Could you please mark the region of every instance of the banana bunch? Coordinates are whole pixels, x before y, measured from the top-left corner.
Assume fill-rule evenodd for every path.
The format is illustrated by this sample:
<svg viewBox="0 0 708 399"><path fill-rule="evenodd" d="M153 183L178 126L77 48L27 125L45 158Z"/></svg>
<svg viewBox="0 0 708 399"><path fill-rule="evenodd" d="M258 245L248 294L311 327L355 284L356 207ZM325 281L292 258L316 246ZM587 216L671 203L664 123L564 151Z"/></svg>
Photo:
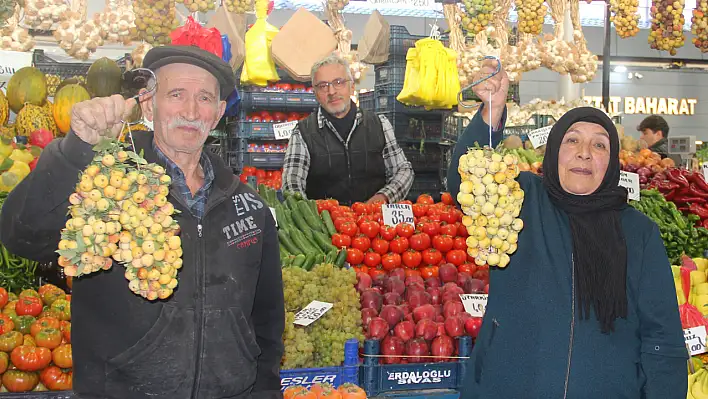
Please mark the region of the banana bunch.
<svg viewBox="0 0 708 399"><path fill-rule="evenodd" d="M708 316L708 280L707 276L708 268L708 259L702 258L694 258L693 261L698 269L690 272L691 285L688 298L688 303L696 307L704 316ZM673 265L672 272L676 289L678 304L682 305L687 302L683 292L683 287L680 275L681 266Z"/></svg>
<svg viewBox="0 0 708 399"><path fill-rule="evenodd" d="M688 375L688 388L687 399L708 399L708 371L704 368L700 368L696 373Z"/></svg>

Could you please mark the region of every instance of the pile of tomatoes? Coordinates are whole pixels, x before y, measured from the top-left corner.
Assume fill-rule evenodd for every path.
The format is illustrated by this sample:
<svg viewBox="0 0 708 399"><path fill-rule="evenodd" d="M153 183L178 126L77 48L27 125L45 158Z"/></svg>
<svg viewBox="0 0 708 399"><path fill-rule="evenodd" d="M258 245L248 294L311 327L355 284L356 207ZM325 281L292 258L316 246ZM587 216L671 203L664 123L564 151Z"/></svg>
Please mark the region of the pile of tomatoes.
<svg viewBox="0 0 708 399"><path fill-rule="evenodd" d="M282 185L282 169L278 170L268 170L258 169L252 166L244 166L240 178L242 182L247 183L249 176L255 176L257 185L263 184L267 186L276 190L280 189Z"/></svg>
<svg viewBox="0 0 708 399"><path fill-rule="evenodd" d="M48 284L43 286L37 291L28 289L21 292L19 296L0 288L0 306L2 310L0 317L0 379L2 383L1 392L59 391L72 389L73 365L71 342L71 323L70 296L54 285Z"/></svg>
<svg viewBox="0 0 708 399"><path fill-rule="evenodd" d="M337 201L332 199L317 201L318 211L329 210L338 234L332 235L332 244L338 248L347 247L347 262L358 271L368 273L373 278L399 267L404 267L407 276L419 275L425 278L438 276L439 266L444 263L450 263L456 266L459 272L467 272L475 278L488 282L488 265L478 266L474 264L474 258L468 256L466 240L468 236L467 228L461 224L462 214L454 205L454 201L449 193L443 193L441 202L435 203L431 196L426 194L419 196L414 204L409 201L399 202L412 205L415 227L409 224L400 224L395 227L384 225L381 204L354 203L351 207L339 205Z"/></svg>

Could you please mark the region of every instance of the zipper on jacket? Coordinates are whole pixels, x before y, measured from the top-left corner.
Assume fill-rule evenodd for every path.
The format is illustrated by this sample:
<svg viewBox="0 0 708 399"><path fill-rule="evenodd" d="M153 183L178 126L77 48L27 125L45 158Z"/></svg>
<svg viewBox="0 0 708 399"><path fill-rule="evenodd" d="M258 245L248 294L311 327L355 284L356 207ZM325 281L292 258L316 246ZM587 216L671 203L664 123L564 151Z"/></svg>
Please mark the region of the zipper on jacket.
<svg viewBox="0 0 708 399"><path fill-rule="evenodd" d="M564 389L564 393L563 398L567 399L568 390L569 386L569 380L571 368L572 353L574 341L575 308L576 304L575 289L575 269L574 256L572 256L572 266L571 277L572 281L571 296L572 301L571 308L571 314L570 335L568 353L567 369L565 379Z"/></svg>
<svg viewBox="0 0 708 399"><path fill-rule="evenodd" d="M198 236L200 238L202 238L203 230L202 225L200 222L197 226Z"/></svg>
<svg viewBox="0 0 708 399"><path fill-rule="evenodd" d="M195 264L197 268L195 275L197 289L196 290L197 303L195 309L197 321L195 325L196 330L195 333L197 347L196 348L196 353L195 378L191 398L197 398L200 386L202 362L202 353L204 345L204 319L205 274L204 270L205 266L205 262L202 255L203 243L202 237L203 233L203 228L201 220L199 220L197 226L198 239L195 248Z"/></svg>

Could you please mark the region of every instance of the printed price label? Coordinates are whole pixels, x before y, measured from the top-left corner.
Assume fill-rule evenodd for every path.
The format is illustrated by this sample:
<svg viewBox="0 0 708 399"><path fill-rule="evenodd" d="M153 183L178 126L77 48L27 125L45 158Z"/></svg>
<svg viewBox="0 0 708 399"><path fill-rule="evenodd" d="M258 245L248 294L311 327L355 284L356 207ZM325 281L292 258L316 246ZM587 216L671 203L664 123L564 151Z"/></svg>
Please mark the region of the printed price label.
<svg viewBox="0 0 708 399"><path fill-rule="evenodd" d="M296 121L289 122L273 124L273 128L275 137L275 139L289 139L292 134L293 130L297 127L298 122Z"/></svg>
<svg viewBox="0 0 708 399"><path fill-rule="evenodd" d="M333 304L319 301L313 301L295 315L294 324L303 326L307 326L309 325L318 319L334 306Z"/></svg>
<svg viewBox="0 0 708 399"><path fill-rule="evenodd" d="M538 148L546 144L550 132L553 126L548 126L542 128L531 131L527 135L532 144L534 148Z"/></svg>
<svg viewBox="0 0 708 399"><path fill-rule="evenodd" d="M708 163L703 163L702 166L703 175L705 180L708 181Z"/></svg>
<svg viewBox="0 0 708 399"><path fill-rule="evenodd" d="M275 208L269 207L271 208L269 208L273 218L275 220L275 224L277 228L278 226L278 224L276 215Z"/></svg>
<svg viewBox="0 0 708 399"><path fill-rule="evenodd" d="M485 313L486 308L488 299L488 294L460 294L460 297L464 306L465 310L469 314L474 317L483 317Z"/></svg>
<svg viewBox="0 0 708 399"><path fill-rule="evenodd" d="M640 200L640 193L639 178L638 174L629 172L621 171L620 178L619 186L625 187L628 191L628 200Z"/></svg>
<svg viewBox="0 0 708 399"><path fill-rule="evenodd" d="M706 346L706 326L693 327L695 328L684 329L684 337L686 346L691 356L692 356L704 353L707 351Z"/></svg>
<svg viewBox="0 0 708 399"><path fill-rule="evenodd" d="M382 207L382 212L384 223L389 226L396 226L402 223L406 223L414 225L414 217L411 205L405 204L383 204Z"/></svg>
<svg viewBox="0 0 708 399"><path fill-rule="evenodd" d="M0 88L5 87L7 83L17 70L32 65L32 53L10 51L0 50Z"/></svg>

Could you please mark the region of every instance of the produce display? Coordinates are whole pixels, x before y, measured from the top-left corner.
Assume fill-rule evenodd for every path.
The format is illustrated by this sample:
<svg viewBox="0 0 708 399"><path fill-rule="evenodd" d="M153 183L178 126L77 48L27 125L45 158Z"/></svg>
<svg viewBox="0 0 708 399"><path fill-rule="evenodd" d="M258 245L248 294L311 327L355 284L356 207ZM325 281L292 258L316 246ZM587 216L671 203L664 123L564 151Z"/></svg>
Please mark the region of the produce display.
<svg viewBox="0 0 708 399"><path fill-rule="evenodd" d="M229 12L234 12L240 14L244 14L247 12L254 12L254 4L255 4L254 0L224 0L223 4Z"/></svg>
<svg viewBox="0 0 708 399"><path fill-rule="evenodd" d="M518 17L518 28L520 32L528 34L537 35L541 34L543 29L544 19L547 13L546 5L544 0L514 0Z"/></svg>
<svg viewBox="0 0 708 399"><path fill-rule="evenodd" d="M104 140L93 149L97 154L81 175L76 192L69 197L71 217L62 231L58 251L59 257L58 262L67 276L75 277L110 269L114 260L124 265L129 290L151 301L169 298L177 286L177 274L182 265L182 251L178 223L171 217L176 211L167 198L171 181L164 168L156 164L149 164L135 152L124 150L124 145L114 140Z"/></svg>
<svg viewBox="0 0 708 399"><path fill-rule="evenodd" d="M256 176L256 185L258 186L262 185L277 190L281 189L282 183L282 169L278 170L266 170L260 169L250 166L244 166L239 179L246 184L248 181L248 177L252 176Z"/></svg>
<svg viewBox="0 0 708 399"><path fill-rule="evenodd" d="M664 171L656 173L652 179L648 184L648 188L655 188L664 196L666 200L676 204L679 210L690 216L693 215L699 218L695 221L697 227L701 227L708 228L708 207L706 207L706 200L708 197L708 185L705 180L702 172L694 172L683 169L673 168L669 168Z"/></svg>
<svg viewBox="0 0 708 399"><path fill-rule="evenodd" d="M216 6L216 2L213 0L177 0L177 2L182 4L192 13L196 12L200 12L204 13L215 10Z"/></svg>
<svg viewBox="0 0 708 399"><path fill-rule="evenodd" d="M656 50L667 51L673 56L677 54L676 49L683 47L685 39L683 28L685 21L683 13L685 4L685 0L653 0L651 9L650 9L652 21L651 28L648 39L651 48Z"/></svg>
<svg viewBox="0 0 708 399"><path fill-rule="evenodd" d="M622 38L628 38L636 35L639 31L638 25L639 19L638 9L639 5L639 0L610 0L611 20L615 27L617 34Z"/></svg>
<svg viewBox="0 0 708 399"><path fill-rule="evenodd" d="M70 10L69 4L62 0L24 0L24 16L21 23L27 28L34 29L48 30L61 21L61 17Z"/></svg>
<svg viewBox="0 0 708 399"><path fill-rule="evenodd" d="M132 33L135 29L135 15L131 1L127 0L107 0L103 13L94 15L94 21L97 22L101 30L101 35L102 39L111 42L118 42L128 46L132 40Z"/></svg>
<svg viewBox="0 0 708 399"><path fill-rule="evenodd" d="M50 284L41 286L38 291L31 289L25 289L18 295L0 288L0 306L2 310L0 317L0 372L2 384L1 392L60 391L72 389L73 367L71 340L71 315L70 296L59 288Z"/></svg>
<svg viewBox="0 0 708 399"><path fill-rule="evenodd" d="M317 383L312 385L309 389L302 386L292 386L285 389L283 393L283 398L286 399L366 399L367 397L366 392L357 385L349 383L344 384L336 389L331 385L326 383L322 384Z"/></svg>
<svg viewBox="0 0 708 399"><path fill-rule="evenodd" d="M180 25L176 17L174 0L137 0L133 4L135 15L135 21L136 31L133 36L154 46L168 44L171 42L169 33Z"/></svg>
<svg viewBox="0 0 708 399"><path fill-rule="evenodd" d="M98 47L104 45L102 31L99 19L86 21L85 16L77 12L69 12L68 16L61 21L53 34L60 47L73 57L82 60L88 59L90 55L96 51Z"/></svg>
<svg viewBox="0 0 708 399"><path fill-rule="evenodd" d="M246 115L244 121L249 122L278 123L299 121L300 120L308 117L311 113L288 112L274 111L270 111L264 110L262 111L252 112Z"/></svg>
<svg viewBox="0 0 708 399"><path fill-rule="evenodd" d="M467 31L469 36L473 36L485 29L485 28L492 20L492 12L495 6L493 0L463 0L464 10L464 14L462 18L462 23L463 29Z"/></svg>
<svg viewBox="0 0 708 399"><path fill-rule="evenodd" d="M696 7L692 12L692 16L691 23L692 21L691 32L693 36L692 42L702 53L708 52L708 1L702 0L696 1Z"/></svg>
<svg viewBox="0 0 708 399"><path fill-rule="evenodd" d="M38 263L12 254L0 243L0 286L9 292L17 294L26 289L32 288L36 286L36 278L35 273ZM0 208L8 193L0 191Z"/></svg>

